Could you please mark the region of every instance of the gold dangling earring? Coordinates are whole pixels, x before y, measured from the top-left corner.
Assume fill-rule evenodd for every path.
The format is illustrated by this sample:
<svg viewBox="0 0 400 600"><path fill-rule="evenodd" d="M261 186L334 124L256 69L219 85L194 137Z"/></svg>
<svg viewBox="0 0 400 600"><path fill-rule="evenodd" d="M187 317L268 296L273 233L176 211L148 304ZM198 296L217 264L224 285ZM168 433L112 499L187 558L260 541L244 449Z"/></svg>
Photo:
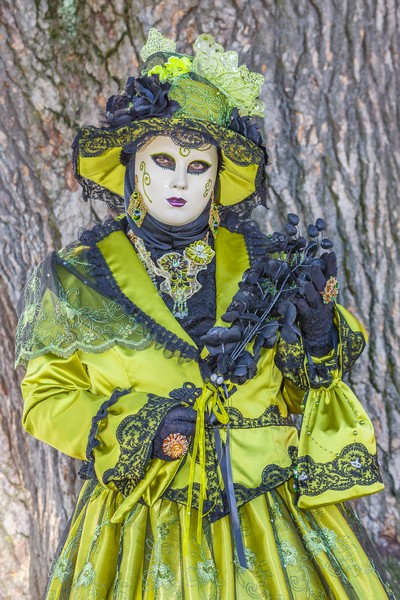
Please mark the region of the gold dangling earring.
<svg viewBox="0 0 400 600"><path fill-rule="evenodd" d="M214 238L216 238L220 222L220 218L217 205L216 206L214 195L214 190L212 190L211 197L211 203L208 223L212 234Z"/></svg>
<svg viewBox="0 0 400 600"><path fill-rule="evenodd" d="M127 211L129 215L137 226L137 227L141 227L142 224L147 212L147 208L143 200L141 193L137 190L138 184L138 177L139 176L135 175L135 189L132 194L129 201L129 205Z"/></svg>

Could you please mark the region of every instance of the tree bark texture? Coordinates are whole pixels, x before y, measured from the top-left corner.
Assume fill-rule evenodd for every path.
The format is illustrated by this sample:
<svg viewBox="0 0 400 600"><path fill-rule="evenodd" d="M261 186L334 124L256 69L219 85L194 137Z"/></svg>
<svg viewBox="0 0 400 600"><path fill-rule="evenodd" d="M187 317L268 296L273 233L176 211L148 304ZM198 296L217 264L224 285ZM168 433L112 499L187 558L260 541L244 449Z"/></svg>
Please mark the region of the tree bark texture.
<svg viewBox="0 0 400 600"><path fill-rule="evenodd" d="M127 75L137 75L138 53L151 25L178 41L178 50L187 52L198 33L209 32L228 49L237 50L243 63L266 75L262 98L266 104L265 136L274 162L268 170L269 215L256 215L269 230L281 227L287 212L297 212L305 225L321 215L326 219L339 259L341 286L340 301L357 314L370 330L370 345L350 375L351 383L375 424L386 489L383 493L357 502L358 509L395 580L397 562L400 557L400 438L399 374L400 288L399 263L400 255L399 187L400 149L398 99L400 95L399 66L399 5L397 0L163 0L11 0L2 0L0 8L0 306L1 465L0 470L0 598L39 599L44 587L51 558L78 491L74 462L26 435L20 425L22 402L18 384L24 370L13 371L13 344L18 296L32 269L48 252L74 239L79 228L103 217L105 207L81 203L79 189L72 175L69 148L79 124L94 122L107 97L121 88Z"/></svg>

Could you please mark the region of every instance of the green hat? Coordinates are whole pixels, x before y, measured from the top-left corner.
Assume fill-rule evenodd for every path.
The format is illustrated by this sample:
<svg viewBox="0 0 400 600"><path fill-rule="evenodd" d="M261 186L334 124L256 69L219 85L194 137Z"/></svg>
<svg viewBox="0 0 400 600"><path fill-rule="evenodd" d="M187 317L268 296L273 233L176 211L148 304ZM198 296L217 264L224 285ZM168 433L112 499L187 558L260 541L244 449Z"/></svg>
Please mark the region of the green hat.
<svg viewBox="0 0 400 600"><path fill-rule="evenodd" d="M258 129L250 120L251 116L263 116L263 106L258 97L263 79L262 75L248 71L247 67L238 65L237 52L226 52L207 34L200 35L193 46L195 53L192 57L176 53L174 42L165 38L156 29L151 29L147 42L140 54L145 63L140 78L128 78L124 92L108 99L102 127L89 126L81 128L73 144L73 160L75 175L82 186L84 199L99 198L106 201L110 207L119 212L124 212L124 174L131 153L155 136L169 136L179 145L185 147L199 147L211 142L221 150L222 166L218 177L217 204L228 207L241 203L241 213L245 207L250 211L258 204L264 204L263 183L267 155Z"/></svg>

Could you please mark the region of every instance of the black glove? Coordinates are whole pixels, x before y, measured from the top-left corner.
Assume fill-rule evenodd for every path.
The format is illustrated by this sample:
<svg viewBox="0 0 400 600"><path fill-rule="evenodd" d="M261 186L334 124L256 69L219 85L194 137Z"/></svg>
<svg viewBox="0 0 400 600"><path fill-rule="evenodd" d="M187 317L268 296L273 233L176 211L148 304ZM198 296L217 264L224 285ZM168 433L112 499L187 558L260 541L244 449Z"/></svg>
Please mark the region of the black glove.
<svg viewBox="0 0 400 600"><path fill-rule="evenodd" d="M176 459L164 453L162 446L165 439L171 434L178 433L187 437L191 436L195 433L197 413L193 408L179 406L169 411L162 422L159 430L153 441L153 457L159 458L165 461L172 461Z"/></svg>
<svg viewBox="0 0 400 600"><path fill-rule="evenodd" d="M322 356L327 353L332 349L333 305L332 301L326 304L323 301L321 292L323 292L327 281L330 277L336 277L337 271L337 264L335 252L323 253L319 260L320 264L311 266L307 271L308 278L309 280L300 287L300 295L295 299L300 327L303 333L307 348L312 355L317 356Z"/></svg>

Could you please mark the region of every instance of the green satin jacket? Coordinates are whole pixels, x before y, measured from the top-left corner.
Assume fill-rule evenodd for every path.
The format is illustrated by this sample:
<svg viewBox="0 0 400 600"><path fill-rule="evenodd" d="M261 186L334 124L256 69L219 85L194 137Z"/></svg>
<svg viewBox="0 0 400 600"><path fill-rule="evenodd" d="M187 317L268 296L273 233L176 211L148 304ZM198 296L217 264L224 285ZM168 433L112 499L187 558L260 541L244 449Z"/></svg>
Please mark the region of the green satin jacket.
<svg viewBox="0 0 400 600"><path fill-rule="evenodd" d="M168 463L151 457L152 440L167 412L180 404L198 407L206 386L198 366L206 351L201 353L161 299L118 220L112 220L82 235L79 242L53 254L37 268L25 291L25 305L19 323L17 338L17 360L28 364L22 388L25 405L22 424L30 434L72 457L84 461L86 477L96 477L101 484L126 497L119 519L138 500L151 505L161 496L186 505L192 457L190 452L182 459ZM312 380L301 341L291 346L281 341L272 349L263 349L255 378L237 387L224 408L229 418L232 474L237 505L242 504L294 477L297 481L299 507L306 508L333 503L378 491L383 488L377 461L373 427L360 403L342 379L365 345L365 331L353 316L337 305L335 309L335 320L339 335L339 352L320 360L329 376L324 382ZM249 242L240 234L221 228L216 239L216 279L217 325L224 325L221 318L236 291L244 270L249 266ZM212 521L229 512L218 461L213 427L206 425L204 430L206 489L204 511ZM202 466L195 462L192 506L197 506ZM300 436L290 415L304 412ZM227 428L224 424L219 429L224 442ZM212 399L203 408L213 411Z"/></svg>

